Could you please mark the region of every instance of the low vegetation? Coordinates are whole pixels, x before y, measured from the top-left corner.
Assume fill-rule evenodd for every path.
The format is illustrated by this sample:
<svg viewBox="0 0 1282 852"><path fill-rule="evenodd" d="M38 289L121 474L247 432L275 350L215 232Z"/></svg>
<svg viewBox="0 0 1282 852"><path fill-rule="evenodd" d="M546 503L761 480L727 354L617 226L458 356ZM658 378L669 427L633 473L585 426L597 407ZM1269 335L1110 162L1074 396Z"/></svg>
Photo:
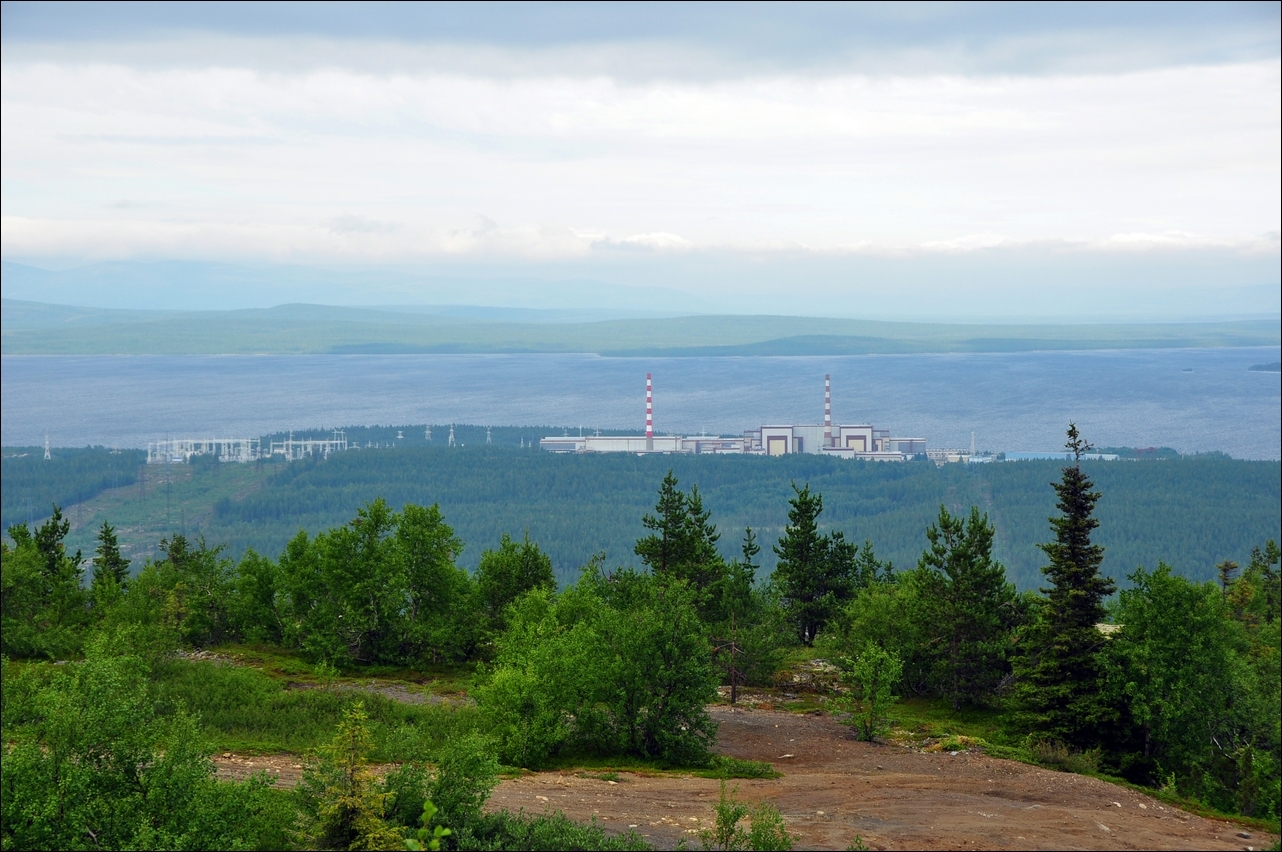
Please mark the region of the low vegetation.
<svg viewBox="0 0 1282 852"><path fill-rule="evenodd" d="M735 559L725 559L704 493L668 472L633 549L643 568L609 568L603 556L588 560L575 582L558 588L551 560L530 536L503 536L470 573L457 565L464 546L438 507L369 502L344 526L294 537L276 558L248 552L236 562L204 538L165 537L159 558L131 566L110 524L102 524L90 565L65 547L69 524L59 511L35 528L16 523L3 544L2 840L5 848L483 848L488 849L643 848L642 838L550 816L486 810L500 774L555 766L608 776L623 769L691 772L718 778L771 778L774 766L717 755L710 703L746 697L842 717L866 740L887 739L926 750L981 750L1062 770L1109 776L1223 813L1276 823L1282 803L1279 550L1272 539L1255 548L1245 566L1222 560L1207 583L1185 579L1163 564L1133 570L1120 594L1103 572L1092 468L1072 461L1059 476L1040 592L1018 592L995 553L993 523L978 507L961 514L939 506L915 568L896 569L873 550L821 525L825 498L802 482L793 486L769 579L759 579L762 546L754 529L744 530ZM742 805L726 784L702 845L722 849L787 849L793 840L777 810ZM297 755L303 779L291 793L275 789L264 775L238 783L215 781L210 755L220 752ZM1068 449L1080 455L1090 447L1070 428Z"/></svg>

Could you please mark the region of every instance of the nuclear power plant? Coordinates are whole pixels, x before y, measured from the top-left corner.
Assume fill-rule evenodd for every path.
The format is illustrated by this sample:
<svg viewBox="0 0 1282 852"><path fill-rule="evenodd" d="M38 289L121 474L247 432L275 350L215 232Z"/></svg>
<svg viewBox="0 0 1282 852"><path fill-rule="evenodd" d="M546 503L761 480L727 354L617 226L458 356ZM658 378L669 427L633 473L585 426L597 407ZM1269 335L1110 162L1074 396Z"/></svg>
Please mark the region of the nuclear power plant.
<svg viewBox="0 0 1282 852"><path fill-rule="evenodd" d="M646 374L646 428L644 436L564 436L543 438L539 444L543 450L562 453L655 453L742 454L777 456L802 453L829 455L844 458L878 461L904 461L927 453L925 437L893 437L889 431L877 429L871 424L833 424L831 414L831 378L825 374L823 423L818 425L767 424L745 431L742 437L653 435L653 386L651 373Z"/></svg>
<svg viewBox="0 0 1282 852"><path fill-rule="evenodd" d="M991 461L991 456L977 457L974 451L937 449L927 450L925 437L897 437L868 423L832 423L831 376L824 376L824 407L822 424L764 424L746 431L740 436L707 436L656 435L654 431L654 403L652 374L647 372L645 390L645 430L643 435L592 435L543 437L538 447L553 453L724 454L779 456L803 453L873 461L902 461L925 456L939 464L954 461ZM291 431L287 440L263 442L257 438L168 438L148 444L147 462L151 464L186 463L197 457L211 457L222 462L247 462L276 457L291 461L315 457L324 458L360 445L350 444L344 431L335 431L329 439L294 438ZM449 427L448 447L456 446L453 426ZM431 441L431 427L425 427L425 440ZM487 444L492 442L487 428Z"/></svg>

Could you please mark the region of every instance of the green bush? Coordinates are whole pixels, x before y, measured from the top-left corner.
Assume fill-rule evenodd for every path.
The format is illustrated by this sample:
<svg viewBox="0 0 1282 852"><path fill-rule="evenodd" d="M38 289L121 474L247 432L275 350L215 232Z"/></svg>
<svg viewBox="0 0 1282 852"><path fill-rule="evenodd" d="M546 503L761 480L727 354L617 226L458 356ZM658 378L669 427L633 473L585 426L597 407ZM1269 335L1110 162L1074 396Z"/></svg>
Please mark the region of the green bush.
<svg viewBox="0 0 1282 852"><path fill-rule="evenodd" d="M1098 773L1101 749L1092 749L1084 751L1073 750L1060 741L1042 739L1031 742L1027 750L1035 762L1046 767L1081 774L1094 774Z"/></svg>
<svg viewBox="0 0 1282 852"><path fill-rule="evenodd" d="M109 656L99 642L90 645L88 660L63 667L27 699L24 736L0 755L3 816L0 831L4 848L159 848L182 849L235 848L285 848L292 817L279 798L271 796L265 775L239 784L216 782L207 746L193 717L180 707L162 718L147 691L147 669L138 658ZM5 738L12 736L6 724Z"/></svg>
<svg viewBox="0 0 1282 852"><path fill-rule="evenodd" d="M474 693L486 725L496 738L500 758L509 765L538 766L557 754L624 755L653 759L669 765L705 766L716 727L705 707L715 696L716 677L711 664L711 651L694 604L694 595L683 581L627 572L606 576L593 568L573 587L557 597L540 588L522 597L508 610L508 629L498 638L495 665L483 674L481 686Z"/></svg>
<svg viewBox="0 0 1282 852"><path fill-rule="evenodd" d="M781 773L777 772L770 763L762 761L743 760L726 755L712 755L709 768L693 773L701 777L729 779L737 778L754 779L771 779L781 777Z"/></svg>
<svg viewBox="0 0 1282 852"><path fill-rule="evenodd" d="M784 852L792 849L794 837L787 832L785 824L777 808L765 801L751 807L734 798L738 788L727 793L726 782L722 779L718 803L714 806L715 818L713 828L699 832L702 849L723 852L734 852L738 850L759 850L763 852ZM749 826L746 830L740 824L747 817L750 821Z"/></svg>

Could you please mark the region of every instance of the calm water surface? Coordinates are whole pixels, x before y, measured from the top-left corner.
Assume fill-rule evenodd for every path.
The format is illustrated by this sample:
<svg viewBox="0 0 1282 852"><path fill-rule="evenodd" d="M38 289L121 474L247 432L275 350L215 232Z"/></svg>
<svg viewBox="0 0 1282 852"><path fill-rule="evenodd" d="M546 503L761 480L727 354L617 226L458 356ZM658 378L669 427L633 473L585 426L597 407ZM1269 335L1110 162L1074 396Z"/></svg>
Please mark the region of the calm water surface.
<svg viewBox="0 0 1282 852"><path fill-rule="evenodd" d="M654 373L656 430L734 434L765 422L822 422L823 374L832 374L834 420L872 422L898 435L926 437L931 446L969 446L972 430L980 449L1024 451L1058 448L1070 418L1098 445L1169 446L1186 452L1219 450L1240 458L1277 459L1282 455L1282 391L1278 373L1250 372L1250 365L1280 360L1278 347L1263 348L820 357L664 358L605 358L588 355L144 356L4 356L2 360L2 441L5 446L42 444L47 431L54 446L141 446L162 436L256 436L281 430L350 425L449 423L504 425L552 424L644 429L644 373Z"/></svg>

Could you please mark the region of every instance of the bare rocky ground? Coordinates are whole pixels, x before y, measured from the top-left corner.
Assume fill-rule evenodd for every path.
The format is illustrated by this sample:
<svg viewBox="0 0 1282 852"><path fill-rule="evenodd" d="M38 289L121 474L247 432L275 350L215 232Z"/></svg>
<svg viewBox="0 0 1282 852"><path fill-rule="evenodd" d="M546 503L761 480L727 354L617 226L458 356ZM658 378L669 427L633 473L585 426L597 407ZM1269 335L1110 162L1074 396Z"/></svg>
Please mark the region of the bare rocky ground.
<svg viewBox="0 0 1282 852"><path fill-rule="evenodd" d="M846 849L858 836L870 849L1267 849L1276 838L1258 834L1243 839L1240 826L1197 817L1103 781L970 753L923 753L897 746L857 742L845 727L830 718L756 709L718 707L710 710L719 723L719 751L739 758L770 761L784 776L774 780L731 780L742 801L768 800L781 811L798 849ZM596 819L611 832L632 827L658 848L673 848L682 836L697 847L696 831L710 826L719 792L718 781L686 776L619 773L617 784L585 773L537 773L500 784L488 806L530 813L559 811L576 820Z"/></svg>
<svg viewBox="0 0 1282 852"><path fill-rule="evenodd" d="M769 780L731 780L729 785L743 802L769 801L781 811L798 849L846 849L858 836L869 849L1163 849L1236 850L1269 848L1277 839L1233 824L1198 817L1103 781L970 753L920 752L894 745L858 743L846 728L830 718L777 711L719 706L710 709L719 724L718 750L733 757L771 762L784 776ZM500 783L487 808L536 813L562 812L576 821L595 819L610 833L634 829L659 849L672 849L682 837L698 848L697 831L710 826L719 792L718 781L684 775L619 772L606 781L599 772L537 772ZM228 753L214 757L220 778L244 778L264 770L283 787L293 787L301 775L301 760L291 755L248 757Z"/></svg>

